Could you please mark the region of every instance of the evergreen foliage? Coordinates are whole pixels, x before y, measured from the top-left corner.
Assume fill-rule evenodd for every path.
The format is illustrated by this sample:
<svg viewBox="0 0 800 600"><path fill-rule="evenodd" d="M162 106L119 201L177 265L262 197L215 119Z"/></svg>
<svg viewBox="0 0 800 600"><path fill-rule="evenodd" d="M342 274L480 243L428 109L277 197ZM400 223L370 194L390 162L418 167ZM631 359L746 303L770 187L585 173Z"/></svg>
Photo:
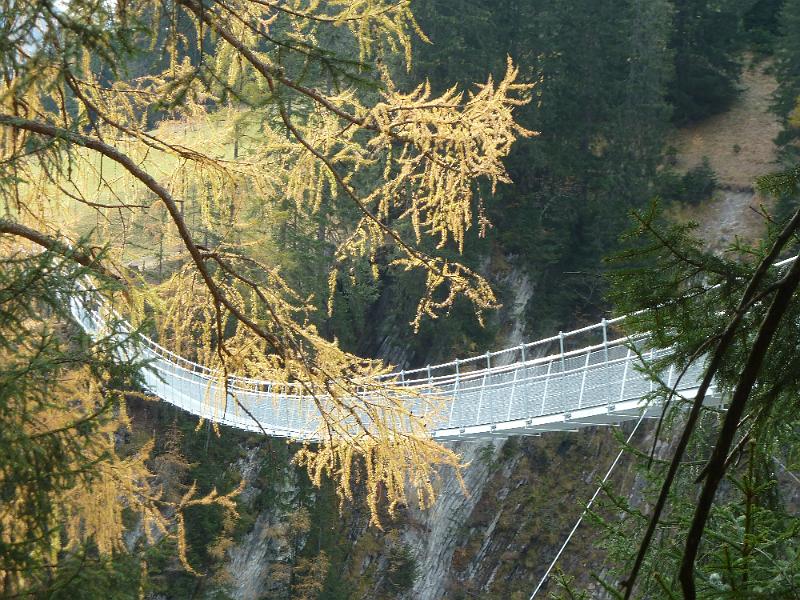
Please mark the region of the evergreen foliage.
<svg viewBox="0 0 800 600"><path fill-rule="evenodd" d="M658 175L656 188L658 196L667 200L683 202L695 205L710 199L718 184L716 176L706 156L702 162L682 175L676 173L670 170L662 170Z"/></svg>
<svg viewBox="0 0 800 600"><path fill-rule="evenodd" d="M746 33L746 39L748 44L753 51L761 55L770 56L774 54L775 46L780 30L780 13L786 0L754 0L743 14L743 27Z"/></svg>
<svg viewBox="0 0 800 600"><path fill-rule="evenodd" d="M122 507L116 495L126 498L130 509L148 511L134 495L147 493L146 482L135 480L147 473L141 468L142 454L137 451L126 458L118 453L115 438L118 427L128 427L122 390L131 383L140 364L117 364L113 359L120 341L110 336L93 342L74 324L69 323L68 305L78 297L73 282L86 276L87 270L66 257L47 252L34 256L4 244L0 267L0 485L3 509L0 519L0 595L55 593L58 597L78 588L87 564L96 569L97 577L116 578L108 554L122 549ZM134 583L139 575L128 572Z"/></svg>
<svg viewBox="0 0 800 600"><path fill-rule="evenodd" d="M798 161L797 139L800 134L800 126L791 123L791 118L800 97L800 3L795 0L787 0L780 15L780 25L781 35L777 41L776 62L776 75L779 85L775 98L774 109L779 116L784 120L785 128L778 138L778 143L784 147L785 154L790 161Z"/></svg>
<svg viewBox="0 0 800 600"><path fill-rule="evenodd" d="M726 109L738 94L737 84L741 68L737 54L742 48L743 33L738 3L725 1L720 2L704 0L677 0L675 4L674 23L670 43L674 56L674 78L669 87L669 99L674 108L673 119L678 125L695 122Z"/></svg>
<svg viewBox="0 0 800 600"><path fill-rule="evenodd" d="M529 315L532 331L542 334L596 316L602 301L603 282L596 276L603 268L599 257L613 247L627 220L626 212L651 194L656 167L660 160L670 110L664 98L671 71L671 55L667 47L671 32L672 9L668 2L585 2L581 0L553 3L532 1L500 3L481 0L465 0L456 6L435 0L420 15L421 28L441 35L432 46L419 44L414 70L419 78L435 71L447 80L472 81L477 64L499 73L506 55L529 67L531 80L536 81L535 102L519 111L524 125L541 133L534 139L519 141L507 162L513 185L503 186L488 209L496 226L489 239L529 275L536 291L536 313ZM467 46L467 40L480 39L476 46Z"/></svg>
<svg viewBox="0 0 800 600"><path fill-rule="evenodd" d="M619 257L623 265L614 275L613 299L620 309L634 315L628 324L629 333L648 331L656 348L673 348L674 356L647 367L659 389L654 393L666 406L661 434L672 440L673 454L665 461L646 451L638 456L648 485L644 498L649 511L609 492L609 505L621 517L597 514L616 573L603 584L611 591L620 589L615 582L623 581L619 597L745 598L792 597L800 578L796 537L800 520L786 509L776 483L797 460L797 399L800 395L796 350L800 305L786 290L796 288L800 269L796 262L779 269L768 266L778 257L798 250L791 236L800 222L798 213L772 227L767 241L754 247L735 245L722 257L706 252L691 234L691 227L667 223L655 206L638 216L639 226L630 236L630 249ZM674 369L673 383L688 365L701 361L706 367L699 399L684 399L662 380L667 368ZM714 392L729 400L728 412L701 406L709 378L714 377ZM632 547L629 540L638 539L642 545Z"/></svg>

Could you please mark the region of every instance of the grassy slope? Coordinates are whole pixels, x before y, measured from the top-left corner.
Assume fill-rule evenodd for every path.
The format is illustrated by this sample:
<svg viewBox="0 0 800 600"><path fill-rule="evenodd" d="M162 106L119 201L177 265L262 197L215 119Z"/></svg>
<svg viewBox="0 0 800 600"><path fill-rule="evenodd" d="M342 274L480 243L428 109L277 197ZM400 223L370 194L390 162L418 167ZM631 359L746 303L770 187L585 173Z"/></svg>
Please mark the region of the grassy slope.
<svg viewBox="0 0 800 600"><path fill-rule="evenodd" d="M698 233L713 249L722 250L738 236L752 241L764 232L764 219L756 212L764 206L770 208L769 202L753 193L753 184L756 178L776 169L776 150L774 140L780 130L779 120L769 109L777 84L767 61L745 67L740 84L742 89L741 95L728 112L717 115L695 125L678 130L670 136L669 144L677 149L677 170L684 171L699 165L706 156L718 177L720 188L711 200L696 206L678 206L673 208L674 216L681 221L691 220L698 223Z"/></svg>
<svg viewBox="0 0 800 600"><path fill-rule="evenodd" d="M745 67L740 84L742 91L741 96L727 112L712 117L700 123L677 130L667 142L678 150L678 169L684 171L701 163L704 156L708 158L722 186L737 189L749 189L756 177L775 168L776 150L773 141L780 130L779 119L769 111L772 97L777 85L774 76L768 72L770 65L767 61ZM736 152L736 145L741 149Z"/></svg>

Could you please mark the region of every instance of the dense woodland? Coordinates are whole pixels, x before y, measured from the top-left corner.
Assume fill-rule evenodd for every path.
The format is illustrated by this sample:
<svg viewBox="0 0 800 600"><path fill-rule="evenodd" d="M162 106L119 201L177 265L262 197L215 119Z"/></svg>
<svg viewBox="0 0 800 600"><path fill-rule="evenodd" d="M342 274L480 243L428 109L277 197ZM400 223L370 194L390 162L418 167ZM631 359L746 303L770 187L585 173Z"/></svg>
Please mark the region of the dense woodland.
<svg viewBox="0 0 800 600"><path fill-rule="evenodd" d="M290 350L296 342L329 371L375 373L391 364L409 368L484 351L506 341L518 318L527 339L583 325L612 314L651 308L634 325L677 351L678 366L719 350L716 382L733 397L729 440L723 413L681 409L670 412L662 430L677 459L632 454L643 482L636 502L610 489L591 519L603 559L581 576L556 576L545 592L561 598L606 597L800 598L800 515L777 484L779 470L797 472L800 451L797 281L758 268L797 251L798 165L800 161L800 0L439 0L339 2L89 1L63 2L1 0L0 5L2 212L0 219L0 475L0 596L58 598L230 598L235 573L230 566L234 550L258 525L275 558L260 598L325 599L406 598L419 574L414 552L399 533L409 525L405 475L424 498L435 469L453 469L459 457L429 442L409 442L408 453L383 480L372 481L368 465L391 460L361 440L353 460L340 438L318 451L210 425L140 394L137 365L115 360L115 337L92 342L71 322L64 295L89 274L120 304L131 296L120 278L145 290L129 304L136 326L205 364L320 384L326 369L309 367ZM764 67L778 80L772 108L781 122L778 165L752 186L773 199L764 240L709 254L688 227L665 218L663 208L709 202L720 183L708 162L678 170L668 135L727 111L738 99L743 70ZM451 110L422 123L445 139L468 137L474 174L436 189L416 173L444 173L422 148L449 162L452 150L436 136L400 139L404 156L420 156L408 172L381 128L399 106L442 102ZM218 292L236 300L223 313L215 293L204 296L167 204L108 157L90 157L80 137L124 146L139 139L130 156L165 183L200 254L220 257L211 276ZM482 131L443 129L462 104L451 91L488 82ZM482 591L451 590L447 598L527 598L544 565L524 563L525 575ZM73 41L41 59L18 32L52 17ZM144 81L149 95L120 108L103 91ZM109 21L71 30L62 11L89 11L103 5ZM325 114L304 89L363 119L345 126ZM273 325L249 297L273 288L280 316ZM19 238L43 245L29 231L46 220L47 252L19 251ZM523 315L510 313L520 280L532 290ZM234 43L223 44L225 25L258 54L252 62ZM308 27L301 16L318 11L344 19ZM73 198L68 208L35 203L37 195ZM59 75L38 83L32 56ZM706 540L686 567L692 532ZM349 197L375 203L375 222ZM511 441L489 462L522 451ZM326 171L309 148L315 148L338 168ZM716 500L703 519L697 494ZM660 495L670 500L666 512L651 519ZM449 270L433 288L431 263ZM687 567L697 587L694 597L685 584ZM413 218L412 197L428 202ZM239 324L249 317L260 324L248 332ZM752 347L770 355L755 365ZM59 131L35 129L36 119Z"/></svg>

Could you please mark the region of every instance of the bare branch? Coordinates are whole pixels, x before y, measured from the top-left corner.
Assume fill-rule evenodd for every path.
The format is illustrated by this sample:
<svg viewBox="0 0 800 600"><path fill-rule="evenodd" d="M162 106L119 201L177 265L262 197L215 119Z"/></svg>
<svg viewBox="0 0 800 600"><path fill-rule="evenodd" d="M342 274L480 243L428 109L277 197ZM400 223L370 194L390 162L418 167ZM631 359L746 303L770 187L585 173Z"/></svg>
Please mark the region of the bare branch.
<svg viewBox="0 0 800 600"><path fill-rule="evenodd" d="M39 231L26 226L4 218L0 218L0 233L12 235L24 238L50 251L54 252L72 260L105 276L120 280L121 278L104 267L94 256L80 252L69 245Z"/></svg>

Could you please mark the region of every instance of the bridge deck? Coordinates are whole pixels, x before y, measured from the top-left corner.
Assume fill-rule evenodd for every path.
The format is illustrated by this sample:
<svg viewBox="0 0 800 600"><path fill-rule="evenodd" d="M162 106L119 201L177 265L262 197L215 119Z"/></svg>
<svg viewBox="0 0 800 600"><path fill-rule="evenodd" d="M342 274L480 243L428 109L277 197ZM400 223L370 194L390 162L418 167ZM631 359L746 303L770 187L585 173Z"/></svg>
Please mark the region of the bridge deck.
<svg viewBox="0 0 800 600"><path fill-rule="evenodd" d="M535 435L543 432L573 430L586 426L607 425L638 418L644 408L654 415L661 409L651 403L647 408L643 400L653 389L653 384L640 369L642 361L662 357L664 353L647 350L646 339L608 338L623 318L619 318L535 342L468 359L397 373L376 383L403 387L409 390L408 401L414 411L426 411L424 396L434 395L445 403L444 410L436 419L431 436L441 441L511 435ZM226 399L221 381L206 368L172 353L143 336L136 354L150 363L142 374L146 390L167 402L198 416L241 429L300 440L314 440L319 423L319 415L314 400L295 386L233 377L229 379L229 395ZM105 325L100 314L73 298L71 302L72 314L89 334L98 334ZM678 389L684 397L693 397L703 366L697 363L680 382ZM672 369L661 375L668 385L673 385L675 376ZM566 345L574 346L582 340L584 346L566 351Z"/></svg>

